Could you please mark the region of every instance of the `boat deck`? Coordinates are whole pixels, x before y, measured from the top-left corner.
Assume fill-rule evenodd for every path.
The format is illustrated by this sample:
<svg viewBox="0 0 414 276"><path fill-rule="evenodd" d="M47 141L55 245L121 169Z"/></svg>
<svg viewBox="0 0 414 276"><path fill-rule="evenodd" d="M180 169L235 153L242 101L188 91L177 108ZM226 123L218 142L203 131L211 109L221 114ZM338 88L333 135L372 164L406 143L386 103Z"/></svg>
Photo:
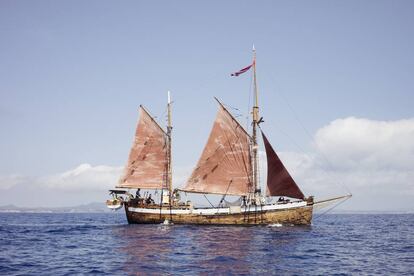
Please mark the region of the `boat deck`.
<svg viewBox="0 0 414 276"><path fill-rule="evenodd" d="M166 204L162 206L154 204L147 205L143 204L135 205L128 205L128 211L139 213L154 214L189 214L206 215L227 214L231 214L252 213L262 211L282 210L307 206L307 202L303 201L298 202L280 203L261 205L238 206L218 207L217 208L211 207L193 207L189 205L182 205L170 206Z"/></svg>

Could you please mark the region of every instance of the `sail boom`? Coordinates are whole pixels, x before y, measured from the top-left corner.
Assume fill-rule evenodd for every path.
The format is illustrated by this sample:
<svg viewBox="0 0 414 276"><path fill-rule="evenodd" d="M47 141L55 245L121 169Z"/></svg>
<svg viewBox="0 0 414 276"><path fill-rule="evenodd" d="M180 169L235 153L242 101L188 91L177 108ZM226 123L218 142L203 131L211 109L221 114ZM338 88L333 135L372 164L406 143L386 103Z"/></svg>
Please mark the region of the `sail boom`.
<svg viewBox="0 0 414 276"><path fill-rule="evenodd" d="M116 185L115 188L119 188L134 189L152 189L150 190L168 189L168 187L164 185L165 186L149 184L135 183L127 184L123 183L123 184Z"/></svg>
<svg viewBox="0 0 414 276"><path fill-rule="evenodd" d="M176 190L181 191L187 193L205 194L223 195L234 196L245 196L249 194L247 193L227 193L215 192L211 192L195 190L183 189L179 188Z"/></svg>

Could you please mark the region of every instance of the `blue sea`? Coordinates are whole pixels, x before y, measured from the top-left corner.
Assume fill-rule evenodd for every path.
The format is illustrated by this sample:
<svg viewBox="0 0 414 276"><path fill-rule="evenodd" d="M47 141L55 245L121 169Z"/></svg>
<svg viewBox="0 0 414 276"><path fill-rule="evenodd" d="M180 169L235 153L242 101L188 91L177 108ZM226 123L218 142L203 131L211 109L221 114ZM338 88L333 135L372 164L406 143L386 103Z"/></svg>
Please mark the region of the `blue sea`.
<svg viewBox="0 0 414 276"><path fill-rule="evenodd" d="M0 213L0 275L69 275L102 274L125 275L197 275L201 274L222 275L414 275L414 214L398 215L360 215L328 214L315 219L312 226L305 227L276 225L272 226L236 227L161 225L128 225L123 212L94 214L78 213L50 214L22 213Z"/></svg>

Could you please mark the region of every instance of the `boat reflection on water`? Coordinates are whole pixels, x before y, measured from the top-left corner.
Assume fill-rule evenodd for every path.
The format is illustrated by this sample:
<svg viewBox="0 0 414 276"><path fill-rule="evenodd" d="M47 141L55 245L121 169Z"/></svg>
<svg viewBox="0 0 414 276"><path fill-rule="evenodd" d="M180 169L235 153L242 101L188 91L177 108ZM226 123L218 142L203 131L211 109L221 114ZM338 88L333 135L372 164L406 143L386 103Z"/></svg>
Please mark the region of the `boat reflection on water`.
<svg viewBox="0 0 414 276"><path fill-rule="evenodd" d="M117 249L112 252L125 261L122 266L126 274L195 274L216 272L222 274L245 274L260 273L265 265L267 272L270 267L279 267L288 253L296 254L302 239L306 238L306 233L311 231L311 227L240 227L172 225L124 225L112 228L113 234Z"/></svg>

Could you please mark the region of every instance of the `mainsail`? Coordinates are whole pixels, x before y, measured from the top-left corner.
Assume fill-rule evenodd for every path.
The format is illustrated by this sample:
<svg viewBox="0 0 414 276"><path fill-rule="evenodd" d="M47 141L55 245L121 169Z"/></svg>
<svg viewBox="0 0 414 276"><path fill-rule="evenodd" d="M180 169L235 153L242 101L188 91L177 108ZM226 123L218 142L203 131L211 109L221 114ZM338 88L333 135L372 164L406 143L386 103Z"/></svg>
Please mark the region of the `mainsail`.
<svg viewBox="0 0 414 276"><path fill-rule="evenodd" d="M139 111L140 115L133 144L129 156L127 165L126 165L124 174L117 186L119 188L133 188L156 189L167 188L167 180L166 182L168 165L167 146L167 135L161 127L156 122L145 109L141 106Z"/></svg>
<svg viewBox="0 0 414 276"><path fill-rule="evenodd" d="M305 198L302 192L288 172L276 153L267 139L263 132L262 133L263 139L265 147L267 158L268 169L267 182L267 194L270 196L286 196L294 198L303 199Z"/></svg>
<svg viewBox="0 0 414 276"><path fill-rule="evenodd" d="M203 193L208 193L234 195L246 195L254 189L251 182L250 147L250 137L247 133L237 121L224 107L221 102L213 127L206 145L196 167L193 171L183 191Z"/></svg>

